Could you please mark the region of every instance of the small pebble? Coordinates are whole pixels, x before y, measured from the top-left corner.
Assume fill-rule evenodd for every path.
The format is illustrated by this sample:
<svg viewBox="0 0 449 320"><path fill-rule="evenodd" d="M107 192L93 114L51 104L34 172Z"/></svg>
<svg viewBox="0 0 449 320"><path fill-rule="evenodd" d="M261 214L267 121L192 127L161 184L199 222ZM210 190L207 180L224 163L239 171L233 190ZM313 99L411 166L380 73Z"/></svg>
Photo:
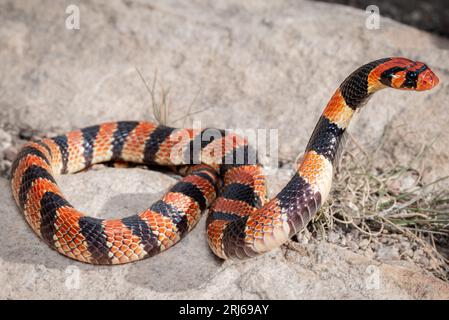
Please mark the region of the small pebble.
<svg viewBox="0 0 449 320"><path fill-rule="evenodd" d="M15 158L18 152L17 148L13 146L10 146L10 147L6 149L3 151L3 155L4 159L5 159L12 162Z"/></svg>
<svg viewBox="0 0 449 320"><path fill-rule="evenodd" d="M377 257L382 260L400 260L400 257L398 249L394 247L386 246L381 246L377 252Z"/></svg>
<svg viewBox="0 0 449 320"><path fill-rule="evenodd" d="M10 134L5 131L1 129L0 130L0 150L6 149L6 148L10 147L12 142L12 138Z"/></svg>
<svg viewBox="0 0 449 320"><path fill-rule="evenodd" d="M417 261L417 262L423 266L428 266L430 263L429 259L427 257L423 256L422 256L418 258Z"/></svg>
<svg viewBox="0 0 449 320"><path fill-rule="evenodd" d="M374 258L375 254L373 250L370 248L368 248L362 253L366 256L370 258Z"/></svg>
<svg viewBox="0 0 449 320"><path fill-rule="evenodd" d="M403 251L401 255L404 256L412 258L414 253L413 254L413 250L409 249L405 249L407 250Z"/></svg>
<svg viewBox="0 0 449 320"><path fill-rule="evenodd" d="M19 132L19 138L23 140L29 140L34 136L34 132L31 129L27 128L21 128Z"/></svg>
<svg viewBox="0 0 449 320"><path fill-rule="evenodd" d="M352 241L350 241L349 243L348 241L348 246L351 250L356 251L358 250L359 246L356 242Z"/></svg>
<svg viewBox="0 0 449 320"><path fill-rule="evenodd" d="M364 249L368 247L370 243L371 242L367 239L364 239L360 241L359 246L360 248Z"/></svg>
<svg viewBox="0 0 449 320"><path fill-rule="evenodd" d="M416 183L417 177L410 173L401 179L400 184L401 189L405 191L413 187Z"/></svg>
<svg viewBox="0 0 449 320"><path fill-rule="evenodd" d="M332 231L328 233L328 237L327 238L330 243L338 243L339 238L340 240L340 235L337 233L333 231Z"/></svg>
<svg viewBox="0 0 449 320"><path fill-rule="evenodd" d="M414 250L413 257L415 259L417 259L424 255L424 254L423 250L419 249L418 248L415 252Z"/></svg>

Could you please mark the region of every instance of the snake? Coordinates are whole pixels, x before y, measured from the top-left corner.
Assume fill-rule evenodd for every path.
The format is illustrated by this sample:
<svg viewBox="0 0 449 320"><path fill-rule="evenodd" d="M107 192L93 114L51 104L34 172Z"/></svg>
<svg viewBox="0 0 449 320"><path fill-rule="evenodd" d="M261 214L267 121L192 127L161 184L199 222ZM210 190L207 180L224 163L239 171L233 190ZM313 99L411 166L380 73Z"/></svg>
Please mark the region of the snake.
<svg viewBox="0 0 449 320"><path fill-rule="evenodd" d="M25 143L18 153L11 167L11 181L13 198L30 227L43 241L62 255L85 263L105 265L128 263L156 255L178 243L199 221L203 213L207 211L206 226L207 241L213 253L220 258L239 260L253 257L279 247L306 227L329 196L336 165L343 146L344 137L352 117L376 91L386 88L414 91L426 91L436 86L440 80L425 63L399 57L380 59L364 64L349 75L336 90L323 111L314 129L301 160L295 166L293 176L275 197L268 199L266 177L256 149L248 143L248 139L227 130L209 128L201 129L175 128L149 121L123 121L109 122L80 129L58 136ZM105 219L90 216L76 209L63 194L56 181L59 175L79 172L95 164L115 161L172 168L180 175L178 181L158 200L140 213L123 218Z"/></svg>

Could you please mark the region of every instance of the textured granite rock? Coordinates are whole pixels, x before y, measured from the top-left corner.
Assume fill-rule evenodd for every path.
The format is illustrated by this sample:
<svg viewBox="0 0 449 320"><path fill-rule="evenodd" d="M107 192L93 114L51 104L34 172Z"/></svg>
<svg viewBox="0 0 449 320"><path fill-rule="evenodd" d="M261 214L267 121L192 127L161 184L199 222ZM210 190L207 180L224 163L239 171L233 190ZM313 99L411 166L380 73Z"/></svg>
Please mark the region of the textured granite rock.
<svg viewBox="0 0 449 320"><path fill-rule="evenodd" d="M177 245L153 258L122 266L92 266L68 259L54 251L36 237L18 211L12 199L8 181L0 178L0 212L4 222L0 236L0 281L1 285L0 298L21 298L25 299L44 298L54 299L67 298L93 299L97 298L186 299L318 299L331 298L381 299L385 298L410 299L449 299L449 284L424 274L419 270L384 264L350 252L330 243L322 242L305 245L294 243L252 260L241 262L223 262L215 257L208 248L204 227L204 217L193 231ZM102 169L69 176L62 176L58 180L66 195L74 205L93 216L112 217L125 216L146 208L162 194L176 179L165 174L139 169ZM271 184L276 192L280 185L272 179Z"/></svg>

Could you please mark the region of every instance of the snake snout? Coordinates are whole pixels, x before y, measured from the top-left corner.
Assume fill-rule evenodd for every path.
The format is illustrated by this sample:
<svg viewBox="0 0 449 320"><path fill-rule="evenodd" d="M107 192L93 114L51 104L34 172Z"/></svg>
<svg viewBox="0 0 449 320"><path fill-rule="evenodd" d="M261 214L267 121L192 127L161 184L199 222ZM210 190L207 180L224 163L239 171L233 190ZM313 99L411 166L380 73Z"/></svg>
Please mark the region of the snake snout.
<svg viewBox="0 0 449 320"><path fill-rule="evenodd" d="M422 71L419 75L416 90L420 91L429 90L438 85L439 81L439 79L433 71L428 68L426 70Z"/></svg>

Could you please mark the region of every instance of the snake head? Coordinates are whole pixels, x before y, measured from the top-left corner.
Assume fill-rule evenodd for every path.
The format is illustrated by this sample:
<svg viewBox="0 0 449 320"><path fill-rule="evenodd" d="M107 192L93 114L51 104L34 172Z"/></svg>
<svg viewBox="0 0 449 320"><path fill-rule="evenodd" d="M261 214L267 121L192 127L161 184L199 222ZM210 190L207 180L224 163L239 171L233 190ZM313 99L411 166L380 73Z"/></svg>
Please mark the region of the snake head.
<svg viewBox="0 0 449 320"><path fill-rule="evenodd" d="M379 67L379 70L375 70L381 83L387 86L398 89L407 90L422 91L429 90L436 86L439 82L438 78L432 70L424 63L403 58L390 58L392 59Z"/></svg>

